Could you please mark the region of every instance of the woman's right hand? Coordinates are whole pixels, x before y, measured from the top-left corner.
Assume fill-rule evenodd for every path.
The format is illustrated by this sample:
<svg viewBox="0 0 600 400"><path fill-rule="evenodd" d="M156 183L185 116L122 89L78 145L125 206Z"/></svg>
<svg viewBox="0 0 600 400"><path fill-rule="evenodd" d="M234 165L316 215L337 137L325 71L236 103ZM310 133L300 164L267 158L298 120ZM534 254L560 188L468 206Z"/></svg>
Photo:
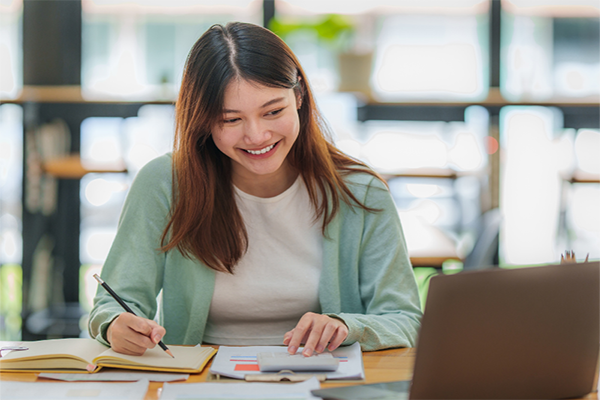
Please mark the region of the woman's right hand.
<svg viewBox="0 0 600 400"><path fill-rule="evenodd" d="M107 339L114 351L129 355L143 355L146 350L153 348L162 338L167 333L165 329L154 321L139 317L129 312L124 312L111 322L107 331Z"/></svg>

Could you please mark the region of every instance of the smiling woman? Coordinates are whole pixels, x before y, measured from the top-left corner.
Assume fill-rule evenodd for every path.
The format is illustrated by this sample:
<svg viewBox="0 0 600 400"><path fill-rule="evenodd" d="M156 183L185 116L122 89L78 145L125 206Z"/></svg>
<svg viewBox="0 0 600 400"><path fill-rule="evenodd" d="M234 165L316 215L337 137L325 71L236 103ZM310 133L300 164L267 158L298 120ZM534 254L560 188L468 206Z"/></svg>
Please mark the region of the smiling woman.
<svg viewBox="0 0 600 400"><path fill-rule="evenodd" d="M359 341L364 350L415 345L421 314L418 294L396 208L383 180L365 165L345 155L331 144L302 67L285 42L263 27L244 23L230 23L225 26L214 25L199 38L188 56L176 109L176 134L173 152L149 162L138 174L124 206L117 235L102 270L102 277L138 315L123 313L121 307L102 290L97 293L89 324L91 336L125 354L140 354L162 340L168 344L285 344L293 354L303 342L305 356ZM153 321L160 306L159 324Z"/></svg>
<svg viewBox="0 0 600 400"><path fill-rule="evenodd" d="M224 119L213 128L212 137L218 149L232 160L232 180L235 186L247 193L260 197L272 197L281 193L291 186L298 175L298 171L291 167L286 158L298 136L299 128L298 108L302 102L292 89L275 88L253 83L242 79L236 79L229 83L225 91L224 104Z"/></svg>

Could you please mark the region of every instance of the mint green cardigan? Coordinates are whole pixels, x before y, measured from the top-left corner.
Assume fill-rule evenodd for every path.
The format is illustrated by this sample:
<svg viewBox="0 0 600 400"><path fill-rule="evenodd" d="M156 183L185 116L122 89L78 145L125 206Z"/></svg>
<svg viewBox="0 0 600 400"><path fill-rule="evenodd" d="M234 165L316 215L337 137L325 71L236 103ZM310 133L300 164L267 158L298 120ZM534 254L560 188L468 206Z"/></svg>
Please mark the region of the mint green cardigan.
<svg viewBox="0 0 600 400"><path fill-rule="evenodd" d="M323 263L319 289L319 297L322 313L342 319L350 329L344 345L359 342L364 351L395 347L414 347L420 325L421 312L418 292L397 211L388 190L381 181L366 173L353 173L346 178L350 189L363 204L382 211L372 212L341 202L339 211L327 228L323 240ZM126 199L119 222L118 231L102 270L102 277L123 299L137 315L154 320L158 310L158 322L166 328L164 343L194 345L202 341L214 288L215 272L195 259L184 258L178 250L163 252L159 251L161 237L170 211L172 198L172 168L171 155L167 154L148 163L137 175ZM105 335L108 325L124 310L99 285L89 320L89 334L106 345ZM162 300L156 300L162 289Z"/></svg>

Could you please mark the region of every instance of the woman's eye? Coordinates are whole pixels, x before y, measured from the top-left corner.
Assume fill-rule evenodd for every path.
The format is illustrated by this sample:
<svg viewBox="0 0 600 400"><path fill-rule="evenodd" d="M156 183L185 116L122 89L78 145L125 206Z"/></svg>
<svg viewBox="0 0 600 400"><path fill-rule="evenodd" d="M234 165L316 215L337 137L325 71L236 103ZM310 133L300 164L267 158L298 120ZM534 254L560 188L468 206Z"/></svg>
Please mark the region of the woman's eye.
<svg viewBox="0 0 600 400"><path fill-rule="evenodd" d="M267 114L267 115L271 115L271 116L279 114L284 108L280 108L282 109L279 109L272 111L268 113Z"/></svg>
<svg viewBox="0 0 600 400"><path fill-rule="evenodd" d="M238 118L234 118L230 119L226 119L222 121L225 123L233 123L238 121L240 119Z"/></svg>

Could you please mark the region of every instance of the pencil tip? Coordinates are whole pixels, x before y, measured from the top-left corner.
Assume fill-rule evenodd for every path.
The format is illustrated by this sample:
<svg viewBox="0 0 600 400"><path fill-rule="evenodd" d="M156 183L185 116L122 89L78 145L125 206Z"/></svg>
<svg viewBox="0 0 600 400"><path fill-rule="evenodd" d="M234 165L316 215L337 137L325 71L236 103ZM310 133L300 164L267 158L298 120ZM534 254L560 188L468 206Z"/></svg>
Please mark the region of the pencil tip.
<svg viewBox="0 0 600 400"><path fill-rule="evenodd" d="M171 351L167 349L166 351L173 359L174 357L174 356Z"/></svg>

